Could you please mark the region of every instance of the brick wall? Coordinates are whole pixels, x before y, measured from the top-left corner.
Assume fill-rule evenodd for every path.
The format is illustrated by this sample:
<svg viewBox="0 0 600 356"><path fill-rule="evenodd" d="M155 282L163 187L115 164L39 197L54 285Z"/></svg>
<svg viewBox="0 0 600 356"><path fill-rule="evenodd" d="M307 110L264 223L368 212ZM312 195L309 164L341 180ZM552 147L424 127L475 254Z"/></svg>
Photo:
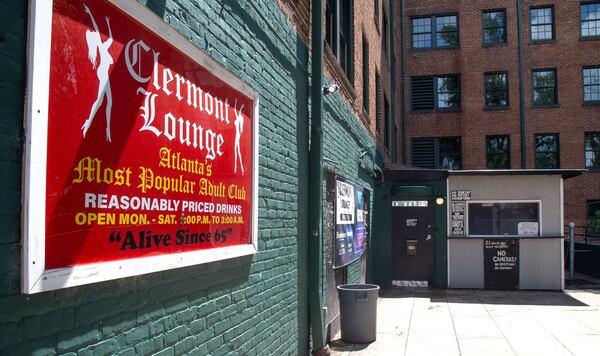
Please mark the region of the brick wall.
<svg viewBox="0 0 600 356"><path fill-rule="evenodd" d="M175 28L260 92L260 113L259 252L254 256L28 296L20 295L20 195L24 89L27 1L0 0L0 60L2 64L0 87L0 165L2 169L0 188L0 354L12 355L39 354L163 354L305 354L307 350L306 246L305 242L307 214L306 194L299 194L306 185L307 157L307 138L297 134L305 131L308 124L307 48L275 1L200 2L148 0L146 5Z"/></svg>
<svg viewBox="0 0 600 356"><path fill-rule="evenodd" d="M519 109L519 71L517 33L517 13L516 2L498 0L481 2L444 0L432 2L406 0L407 27L405 32L408 86L412 75L461 74L461 109L457 112L438 112L414 113L409 111L409 137L427 137L458 136L462 137L462 169L484 169L486 164L485 135L510 134L510 152L511 168L521 168L521 139ZM600 46L598 41L581 41L579 34L579 1L559 1L527 0L523 3L522 20L524 59L524 84L526 127L526 154L527 168L534 168L534 133L560 133L560 168L584 168L584 131L599 131L600 107L583 106L582 67L588 65L600 65ZM437 49L416 50L410 49L410 16L457 13L459 18L460 47L456 49ZM586 199L600 199L600 178L596 172L565 182L565 222L573 220L579 225L585 225L586 215ZM558 105L550 108L535 108L532 103L532 68L557 68ZM529 12L530 6L554 5L556 40L541 44L533 44L530 39ZM508 72L509 107L501 110L484 109L484 72L503 71ZM483 47L482 28L482 10L506 9L507 44ZM410 106L410 86L407 101ZM410 162L410 141L408 158Z"/></svg>
<svg viewBox="0 0 600 356"><path fill-rule="evenodd" d="M329 46L325 42L324 51L324 61L325 85L336 83L342 88L338 93L325 96L323 106L323 146L324 168L371 191L371 213L373 204L375 184L372 168L375 162L378 147L380 153L387 159L391 158L383 149L383 128L377 131L376 86L376 71L380 73L383 90L391 103L391 91L390 68L383 51L381 34L383 13L391 14L388 10L389 1L379 0L379 12L375 15L374 1L365 1L353 0L353 28L352 39L354 48L353 57L354 76L352 81L347 78ZM369 71L368 76L369 98L363 98L363 35L367 41L369 49ZM361 261L357 260L347 266L347 283L360 283ZM332 255L331 246L324 246L323 287L323 302L327 301L327 264L328 256ZM363 109L363 101L368 100L368 112ZM324 230L324 234L333 234L334 232ZM327 311L331 313L337 313L336 309ZM383 108L383 96L379 105ZM383 123L383 109L380 119ZM366 168L361 167L361 162Z"/></svg>

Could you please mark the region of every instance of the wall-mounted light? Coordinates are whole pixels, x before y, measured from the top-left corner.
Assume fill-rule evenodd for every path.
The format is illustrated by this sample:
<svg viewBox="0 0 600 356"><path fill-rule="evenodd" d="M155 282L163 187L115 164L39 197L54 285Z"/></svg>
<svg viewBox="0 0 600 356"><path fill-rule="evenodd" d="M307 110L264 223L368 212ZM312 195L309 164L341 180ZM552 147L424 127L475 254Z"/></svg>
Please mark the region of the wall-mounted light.
<svg viewBox="0 0 600 356"><path fill-rule="evenodd" d="M339 89L339 85L334 84L327 86L323 87L323 94L325 95L332 94L338 91Z"/></svg>
<svg viewBox="0 0 600 356"><path fill-rule="evenodd" d="M442 195L438 195L435 200L436 205L440 206L444 204L445 200L444 196Z"/></svg>

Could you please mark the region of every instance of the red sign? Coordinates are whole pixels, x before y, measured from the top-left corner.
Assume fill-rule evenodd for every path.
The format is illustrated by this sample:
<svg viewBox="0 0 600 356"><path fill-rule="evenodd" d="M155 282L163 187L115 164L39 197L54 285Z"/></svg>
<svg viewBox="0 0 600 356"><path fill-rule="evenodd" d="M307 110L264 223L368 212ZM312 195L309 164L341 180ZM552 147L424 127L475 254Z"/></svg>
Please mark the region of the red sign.
<svg viewBox="0 0 600 356"><path fill-rule="evenodd" d="M53 0L49 86L46 187L45 268L51 269L95 263L251 244L253 236L253 205L254 185L256 100L222 79L225 70L217 66L209 68L158 35L108 1Z"/></svg>

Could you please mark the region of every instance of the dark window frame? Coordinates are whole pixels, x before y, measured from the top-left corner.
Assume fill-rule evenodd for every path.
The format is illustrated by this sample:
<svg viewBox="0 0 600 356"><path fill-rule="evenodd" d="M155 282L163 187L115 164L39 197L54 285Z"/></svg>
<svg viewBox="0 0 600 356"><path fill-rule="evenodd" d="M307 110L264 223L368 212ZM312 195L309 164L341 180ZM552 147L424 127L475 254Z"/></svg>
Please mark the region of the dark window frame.
<svg viewBox="0 0 600 356"><path fill-rule="evenodd" d="M381 78L379 69L376 68L375 85L376 83L376 104L375 102L376 108L376 131L380 136L382 132L382 123L381 125L382 117L382 100L381 100L383 88L382 87Z"/></svg>
<svg viewBox="0 0 600 356"><path fill-rule="evenodd" d="M585 83L585 70L594 69L598 69L599 73L600 71L600 66L583 66L582 71L582 88L583 90L582 97L584 105L589 106L600 105L600 99L598 100L592 100L586 101L585 98L585 87L587 86L589 87L600 86L599 84L595 84L587 85Z"/></svg>
<svg viewBox="0 0 600 356"><path fill-rule="evenodd" d="M366 35L363 30L362 40L363 52L362 50L363 59L362 57L363 63L362 69L363 89L362 93L363 95L363 109L366 114L370 112L369 108L370 100L369 102L370 89L369 84L370 86L369 57L369 45L367 40Z"/></svg>
<svg viewBox="0 0 600 356"><path fill-rule="evenodd" d="M558 90L558 74L556 68L536 68L531 70L531 86L532 102L532 106L537 107L555 107L559 105ZM536 89L546 89L552 87L535 87L535 73L539 73L542 72L554 72L554 102L547 104L536 104L535 99L535 95Z"/></svg>
<svg viewBox="0 0 600 356"><path fill-rule="evenodd" d="M526 235L530 237L540 237L542 230L542 202L539 200L520 200L514 201L492 200L480 200L476 201L467 201L466 208L467 221L466 232L468 237L496 237L500 238L509 237L518 237L518 222L535 222L539 225L537 235ZM520 212L527 211L530 215L534 208L535 205L535 216L514 216ZM483 209L490 211L489 217L482 220L479 220L485 212ZM517 233L510 233L507 229L517 231ZM508 214L502 214L503 210L511 212ZM486 228L490 228L490 230L480 231ZM477 211L474 209L482 209Z"/></svg>
<svg viewBox="0 0 600 356"><path fill-rule="evenodd" d="M462 157L463 159L462 150L462 136L445 136L443 137L437 137L437 158L436 165L437 169L460 170L462 169ZM444 167L441 163L443 156L449 156L449 154L442 155L441 146L441 140L447 140L454 139L458 139L458 152L454 154L458 156L457 162L458 160L458 168Z"/></svg>
<svg viewBox="0 0 600 356"><path fill-rule="evenodd" d="M434 164L433 168L429 167L419 166L416 167L436 169L444 169L461 170L463 161L462 140L462 136L440 136L438 137L413 137L411 140L411 148L415 149L414 148L414 141L422 141L431 140L433 143L433 160ZM458 151L452 155L447 153L443 155L441 149L441 140L458 140ZM458 168L445 167L441 164L442 158L446 156L450 156L453 155L457 156ZM415 165L414 164L414 152L411 152L411 164Z"/></svg>
<svg viewBox="0 0 600 356"><path fill-rule="evenodd" d="M460 111L462 107L462 97L461 93L462 89L461 84L461 78L460 74L453 73L455 74L444 74L421 76L417 76L411 77L411 86L410 90L411 106L411 112L429 112L433 111L442 112L453 112ZM433 95L434 107L427 109L414 109L412 101L413 102L412 80L420 78L433 78ZM455 107L444 107L440 108L438 104L438 96L439 96L437 80L440 78L447 78L450 77L455 77L457 80L458 105Z"/></svg>
<svg viewBox="0 0 600 356"><path fill-rule="evenodd" d="M384 146L389 155L391 151L391 145L392 141L391 136L391 111L390 102L385 92L383 92L383 109L384 121L383 119L384 127Z"/></svg>
<svg viewBox="0 0 600 356"><path fill-rule="evenodd" d="M529 9L529 27L530 41L533 43L546 43L556 41L555 14L554 4L549 4L547 5L541 5L531 6ZM543 24L538 24L534 25L532 22L532 15L531 17L532 10L539 10L542 9L551 9L551 21L552 37L549 39L533 39L533 26L543 26L548 25L547 23Z"/></svg>
<svg viewBox="0 0 600 356"><path fill-rule="evenodd" d="M583 33L583 23L585 22L600 21L600 19L583 21L582 16L582 7L588 5L600 5L600 1L584 1L579 4L579 25L580 23L579 30L580 28L579 35L581 40L599 40L600 38L600 34L595 35L591 36L584 36Z"/></svg>
<svg viewBox="0 0 600 356"><path fill-rule="evenodd" d="M336 59L338 64L348 80L352 85L354 82L354 17L353 11L354 0L326 0L325 9L325 44L332 50L333 54ZM342 13L346 9L346 14Z"/></svg>
<svg viewBox="0 0 600 356"><path fill-rule="evenodd" d="M560 169L560 137L559 133L539 133L534 135L534 163L536 169ZM554 136L556 144L556 151L537 151L537 138L544 136ZM538 153L545 153L543 154L551 153L555 154L556 167L538 167L537 160Z"/></svg>
<svg viewBox="0 0 600 356"><path fill-rule="evenodd" d="M388 58L389 54L389 46L388 46L390 26L389 25L388 17L384 6L383 5L382 10L382 21L381 40L382 48L386 58Z"/></svg>
<svg viewBox="0 0 600 356"><path fill-rule="evenodd" d="M500 9L488 9L482 11L482 42L484 47L489 46L495 46L500 45L507 44L508 35L507 27L506 8ZM486 14L497 13L501 11L504 15L504 22L502 27L490 27L486 28L484 20ZM504 30L503 36L503 40L500 42L486 42L486 38L485 34L487 29L488 30L498 29L501 28Z"/></svg>
<svg viewBox="0 0 600 356"><path fill-rule="evenodd" d="M329 46L336 57L337 57L337 38L336 34L337 22L337 0L325 0L325 45Z"/></svg>
<svg viewBox="0 0 600 356"><path fill-rule="evenodd" d="M380 29L379 27L380 23L379 16L379 4L380 4L379 0L374 0L373 5L374 3L374 21L377 32L380 33Z"/></svg>
<svg viewBox="0 0 600 356"><path fill-rule="evenodd" d="M483 82L484 88L484 107L487 109L508 108L510 107L509 90L509 78L508 71L492 71L490 72L485 72L484 75L484 84ZM497 89L488 89L486 85L487 85L486 77L492 75L505 75L505 86L504 91L506 95L506 105L488 105L487 98L488 91L502 91Z"/></svg>
<svg viewBox="0 0 600 356"><path fill-rule="evenodd" d="M587 148L587 141L588 143L587 137L591 135L597 135L598 137L598 141L600 141L600 131L591 131L587 132L584 132L584 167L589 170L597 172L600 171L600 146L597 150L593 149L589 150ZM591 152L598 153L593 156L597 156L598 164L599 165L593 166L588 166L587 163L587 152Z"/></svg>
<svg viewBox="0 0 600 356"><path fill-rule="evenodd" d="M597 230L592 230L590 227L590 220L591 222L590 215L590 205L595 204L600 204L600 199L588 199L586 202L586 235L596 237L600 237L600 226L598 226Z"/></svg>
<svg viewBox="0 0 600 356"><path fill-rule="evenodd" d="M511 151L510 142L510 135L487 135L485 139L486 151L486 169L511 169L511 159L510 155ZM489 152L489 147L488 142L492 139L497 139L500 138L507 138L506 147L506 153L500 152ZM506 154L507 167L490 167L490 161L489 157L492 155L497 155L499 154Z"/></svg>
<svg viewBox="0 0 600 356"><path fill-rule="evenodd" d="M424 15L414 16L410 17L409 25L410 29L409 33L410 35L410 43L411 49L416 51L438 49L460 49L460 20L458 12L452 12L450 13L443 13L428 15ZM442 17L447 17L450 16L456 16L456 34L457 42L455 46L438 46L437 43L437 18ZM420 19L426 19L430 19L430 32L421 32L415 33L413 25L413 20ZM430 46L426 47L414 47L414 35L422 34L426 34L429 33L430 35ZM455 32L453 31L446 31L449 32Z"/></svg>

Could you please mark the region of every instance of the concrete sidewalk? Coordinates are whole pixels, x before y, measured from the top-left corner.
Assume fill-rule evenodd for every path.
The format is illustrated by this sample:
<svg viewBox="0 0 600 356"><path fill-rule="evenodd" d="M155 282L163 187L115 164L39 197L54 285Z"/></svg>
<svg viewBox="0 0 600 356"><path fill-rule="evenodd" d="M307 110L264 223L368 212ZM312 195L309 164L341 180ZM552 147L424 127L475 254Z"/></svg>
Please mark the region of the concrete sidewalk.
<svg viewBox="0 0 600 356"><path fill-rule="evenodd" d="M600 289L568 290L564 292L451 290L407 289L390 289L381 291L378 306L377 340L371 344L359 345L344 344L337 334L331 345L332 355L488 355L600 355Z"/></svg>

